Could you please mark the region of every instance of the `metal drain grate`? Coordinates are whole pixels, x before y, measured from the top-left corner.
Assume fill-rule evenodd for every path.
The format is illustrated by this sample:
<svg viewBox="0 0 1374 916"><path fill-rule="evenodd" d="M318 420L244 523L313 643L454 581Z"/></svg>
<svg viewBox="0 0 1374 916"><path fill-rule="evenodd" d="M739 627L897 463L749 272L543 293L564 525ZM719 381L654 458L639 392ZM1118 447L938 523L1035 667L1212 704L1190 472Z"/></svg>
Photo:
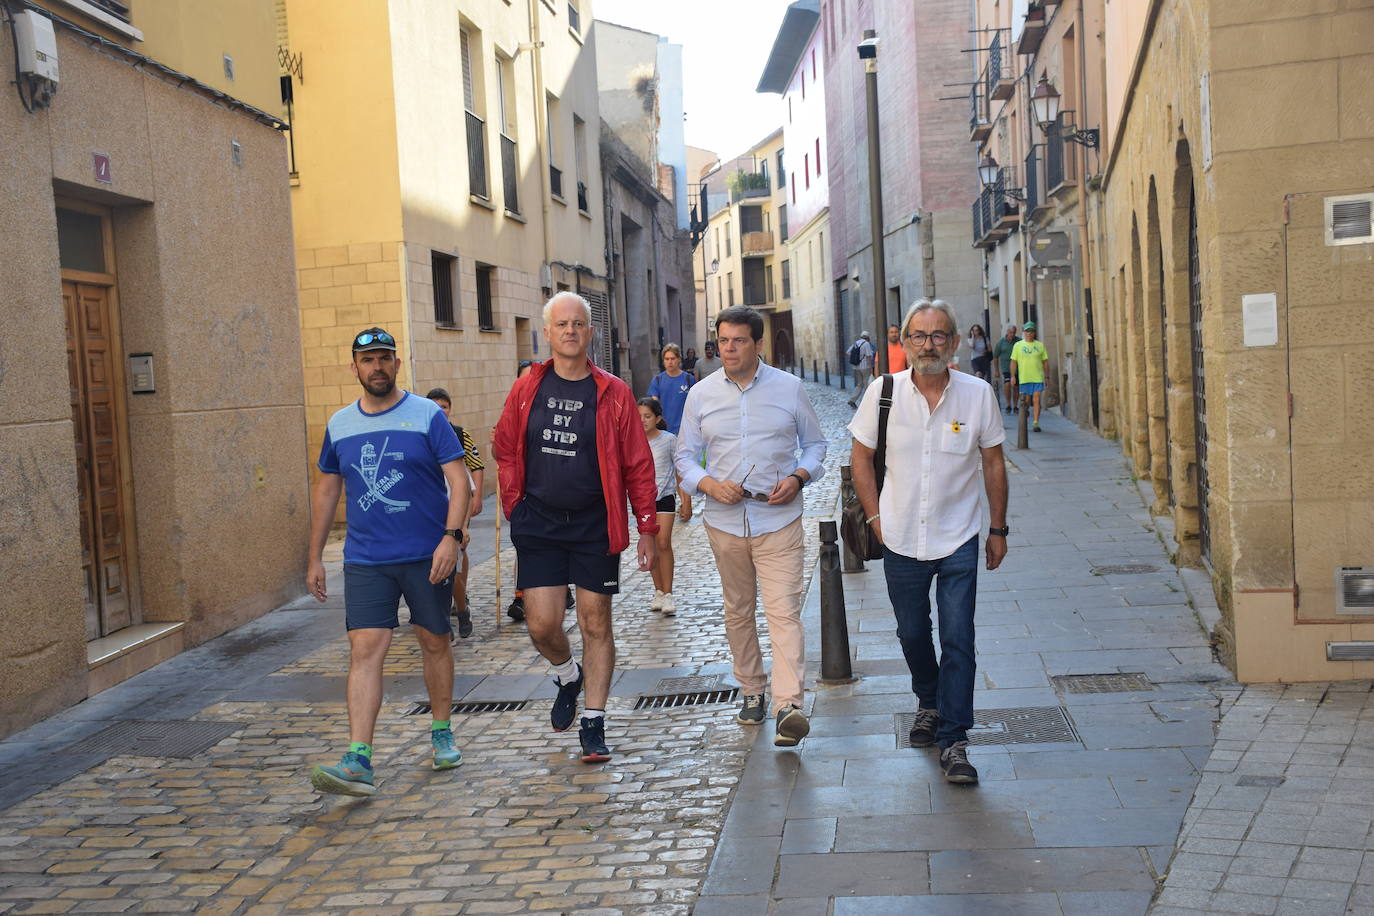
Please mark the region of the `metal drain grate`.
<svg viewBox="0 0 1374 916"><path fill-rule="evenodd" d="M638 697L634 710L667 708L732 702L738 697L738 688L729 688L716 690L688 692L669 695L642 695Z"/></svg>
<svg viewBox="0 0 1374 916"><path fill-rule="evenodd" d="M1155 690L1154 686L1143 673L1119 673L1111 674L1061 675L1050 678L1059 692L1077 694L1093 694L1144 691Z"/></svg>
<svg viewBox="0 0 1374 916"><path fill-rule="evenodd" d="M466 714L497 713L523 710L528 704L528 700L496 701L454 703L451 708L451 714ZM408 716L423 715L431 712L431 703L416 703L401 715Z"/></svg>
<svg viewBox="0 0 1374 916"><path fill-rule="evenodd" d="M645 695L667 695L715 690L720 688L721 675L699 675L697 676L671 677L660 679L652 690Z"/></svg>
<svg viewBox="0 0 1374 916"><path fill-rule="evenodd" d="M1092 572L1096 575L1123 575L1152 573L1160 571L1158 566L1145 564L1123 564L1117 565L1094 566Z"/></svg>
<svg viewBox="0 0 1374 916"><path fill-rule="evenodd" d="M79 742L80 754L97 754L106 753L117 756L163 757L191 758L199 754L245 727L249 723L199 720L127 720L111 726Z"/></svg>
<svg viewBox="0 0 1374 916"><path fill-rule="evenodd" d="M975 726L968 731L969 745L989 745L1074 742L1079 740L1067 715L1061 706L974 710ZM909 733L914 720L914 713L895 713L894 724L898 748L910 748Z"/></svg>

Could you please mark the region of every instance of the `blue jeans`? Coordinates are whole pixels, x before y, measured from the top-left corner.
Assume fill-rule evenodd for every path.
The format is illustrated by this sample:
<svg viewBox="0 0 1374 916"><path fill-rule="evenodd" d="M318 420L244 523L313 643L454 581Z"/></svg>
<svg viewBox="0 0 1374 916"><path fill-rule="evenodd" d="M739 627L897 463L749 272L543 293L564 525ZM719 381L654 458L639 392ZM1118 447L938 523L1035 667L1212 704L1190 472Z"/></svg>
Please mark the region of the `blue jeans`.
<svg viewBox="0 0 1374 916"><path fill-rule="evenodd" d="M897 633L911 674L913 690L922 708L936 708L940 718L935 740L942 749L967 738L967 729L973 726L973 693L976 668L974 621L979 539L976 534L948 557L925 561L907 557L883 548L884 572L897 623ZM935 579L941 655L937 662L932 636L930 586Z"/></svg>

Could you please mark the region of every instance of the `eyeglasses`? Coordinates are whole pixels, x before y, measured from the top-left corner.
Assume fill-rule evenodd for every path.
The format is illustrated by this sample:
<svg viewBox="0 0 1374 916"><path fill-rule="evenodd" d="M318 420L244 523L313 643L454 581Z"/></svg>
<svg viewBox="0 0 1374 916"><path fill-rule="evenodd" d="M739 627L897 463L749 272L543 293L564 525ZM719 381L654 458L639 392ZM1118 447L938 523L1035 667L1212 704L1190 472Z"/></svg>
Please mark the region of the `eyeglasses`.
<svg viewBox="0 0 1374 916"><path fill-rule="evenodd" d="M769 494L757 493L743 488L745 483L757 465L751 465L750 469L744 476L740 482L743 498L766 503L769 499Z"/></svg>
<svg viewBox="0 0 1374 916"><path fill-rule="evenodd" d="M913 331L904 336L918 346L925 344L928 340L936 346L943 346L948 343L952 336L950 333L941 331L933 332L929 334L919 331Z"/></svg>
<svg viewBox="0 0 1374 916"><path fill-rule="evenodd" d="M356 347L366 346L375 342L385 344L395 344L395 339L388 333L383 331L376 333L364 333L359 335L355 338L354 345Z"/></svg>

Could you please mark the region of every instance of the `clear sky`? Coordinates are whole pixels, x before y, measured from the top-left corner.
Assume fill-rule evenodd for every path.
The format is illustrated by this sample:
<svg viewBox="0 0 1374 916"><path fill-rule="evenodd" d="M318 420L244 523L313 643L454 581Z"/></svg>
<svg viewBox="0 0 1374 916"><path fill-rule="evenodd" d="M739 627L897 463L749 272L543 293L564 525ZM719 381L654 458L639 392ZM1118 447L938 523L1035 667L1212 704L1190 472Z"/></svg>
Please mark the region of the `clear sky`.
<svg viewBox="0 0 1374 916"><path fill-rule="evenodd" d="M715 151L722 159L734 157L782 125L781 95L755 92L789 0L592 0L593 17L658 34L683 47L685 130L687 144Z"/></svg>

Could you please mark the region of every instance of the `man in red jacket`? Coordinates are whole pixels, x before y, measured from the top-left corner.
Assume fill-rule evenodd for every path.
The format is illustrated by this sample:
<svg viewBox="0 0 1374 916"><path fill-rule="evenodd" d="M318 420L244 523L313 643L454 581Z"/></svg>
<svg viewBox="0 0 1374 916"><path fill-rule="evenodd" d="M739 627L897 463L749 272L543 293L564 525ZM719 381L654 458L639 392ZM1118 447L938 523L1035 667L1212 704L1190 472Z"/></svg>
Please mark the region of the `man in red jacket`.
<svg viewBox="0 0 1374 916"><path fill-rule="evenodd" d="M518 562L517 588L523 589L528 630L535 647L553 667L558 693L550 717L555 732L568 729L574 720L585 675L586 703L580 729L583 763L603 762L610 759L604 731L604 712L615 662L610 597L618 592L620 553L629 545L626 496L636 515L638 568L650 570L655 553L657 483L654 464L633 393L623 381L593 365L587 357L593 331L590 307L580 296L567 291L556 294L543 308L544 329L553 357L515 381L493 434L492 451L498 465L502 508L509 521ZM585 670L574 660L564 628L565 586L576 584L578 621L583 643Z"/></svg>

